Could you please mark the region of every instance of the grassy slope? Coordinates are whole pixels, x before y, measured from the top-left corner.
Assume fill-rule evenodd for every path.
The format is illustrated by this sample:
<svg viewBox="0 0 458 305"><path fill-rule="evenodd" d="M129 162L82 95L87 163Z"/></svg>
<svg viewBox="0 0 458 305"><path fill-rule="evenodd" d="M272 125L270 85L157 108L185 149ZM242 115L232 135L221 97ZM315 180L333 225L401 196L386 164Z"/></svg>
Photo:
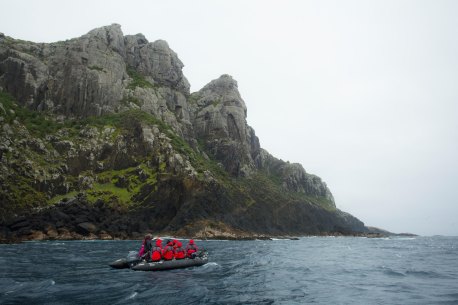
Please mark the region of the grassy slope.
<svg viewBox="0 0 458 305"><path fill-rule="evenodd" d="M303 194L283 192L280 178L263 172L259 172L248 178L231 178L214 160L207 160L194 150L180 137L175 134L170 127L150 114L137 110L132 110L121 113L89 118L80 121L72 120L63 123L55 121L51 116L26 109L17 105L11 97L7 94L0 92L0 100L2 107L0 113L5 122L13 126L15 120L24 125L32 137L42 139L46 146L52 149L51 145L45 140L45 136L54 135L64 128L68 139L77 142L80 130L86 126L92 126L102 128L109 126L115 128L115 133L122 133L131 127L133 121L154 125L169 137L174 150L188 157L191 163L198 173L198 179L203 180L203 172L209 170L218 182L242 208L248 208L256 202L267 202L282 205L292 202L307 202L331 210L335 208L325 198L308 197ZM160 164L155 168L151 168L140 162L138 166L114 170L110 169L96 174L96 178L91 189L83 191L91 203L100 198L106 202L114 202L129 206L135 203L134 198L145 186L156 187L158 174L166 174L165 164ZM66 174L66 180L73 183L68 194L64 195L52 194L46 194L34 188L32 178L17 174L10 175L8 181L4 181L0 194L0 199L7 204L2 205L3 209L20 208L30 209L36 206L42 206L55 203L66 197L72 197L81 191L77 189L77 177ZM16 152L34 161L35 169L48 170L61 165L65 160L59 157L49 158L26 149ZM6 152L6 158L16 160L16 164L23 172L28 170L25 165L21 163L21 156L15 159L14 152ZM140 178L139 169L143 174ZM11 135L12 139L18 135Z"/></svg>

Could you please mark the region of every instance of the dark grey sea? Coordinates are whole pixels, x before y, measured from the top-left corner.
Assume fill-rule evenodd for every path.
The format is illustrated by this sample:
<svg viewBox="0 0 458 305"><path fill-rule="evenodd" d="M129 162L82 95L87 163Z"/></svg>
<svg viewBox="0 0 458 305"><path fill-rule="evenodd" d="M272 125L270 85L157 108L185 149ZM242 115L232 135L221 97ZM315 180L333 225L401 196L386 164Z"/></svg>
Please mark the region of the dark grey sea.
<svg viewBox="0 0 458 305"><path fill-rule="evenodd" d="M381 238L377 239L345 237L306 237L299 240L245 241L197 241L199 247L209 250L210 262L204 266L178 270L155 272L144 272L127 269L118 270L109 268L108 263L127 254L129 250L137 250L141 244L137 241L62 241L32 242L0 246L0 304L7 304L458 304L458 237Z"/></svg>

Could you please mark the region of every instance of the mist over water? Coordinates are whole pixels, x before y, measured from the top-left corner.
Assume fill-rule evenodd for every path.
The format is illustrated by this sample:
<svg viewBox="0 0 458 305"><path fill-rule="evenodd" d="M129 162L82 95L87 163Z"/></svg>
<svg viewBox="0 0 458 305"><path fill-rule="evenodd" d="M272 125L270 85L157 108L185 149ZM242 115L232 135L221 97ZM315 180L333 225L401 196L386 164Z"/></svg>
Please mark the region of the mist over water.
<svg viewBox="0 0 458 305"><path fill-rule="evenodd" d="M188 304L304 304L308 303L325 304L457 304L458 260L458 237L431 237L374 239L343 237L308 237L296 241L286 240L262 241L197 241L199 247L209 250L210 262L204 266L185 269L159 272L146 272L110 269L108 263L126 255L128 251L138 249L140 241L66 241L34 242L11 245L0 245L0 304L175 304L184 302Z"/></svg>

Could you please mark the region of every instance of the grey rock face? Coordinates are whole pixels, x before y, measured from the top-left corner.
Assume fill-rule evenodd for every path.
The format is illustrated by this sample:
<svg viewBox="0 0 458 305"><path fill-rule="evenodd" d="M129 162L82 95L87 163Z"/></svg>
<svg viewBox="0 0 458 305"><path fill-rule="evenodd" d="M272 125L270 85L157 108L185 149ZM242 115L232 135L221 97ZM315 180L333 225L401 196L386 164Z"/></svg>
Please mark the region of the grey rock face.
<svg viewBox="0 0 458 305"><path fill-rule="evenodd" d="M318 176L307 174L300 164L292 164L276 159L266 151L260 148L259 140L254 131L246 122L247 108L238 90L237 83L230 75L223 75L219 78L212 81L198 92L193 94L191 106L195 112L193 124L196 136L204 140L207 148L218 160L222 162L226 170L236 176L247 176L257 169L263 170L280 177L283 187L286 191L295 192L317 197L324 197L334 205L333 196L324 182Z"/></svg>
<svg viewBox="0 0 458 305"><path fill-rule="evenodd" d="M19 41L7 37L0 40L0 86L15 97L22 104L30 109L42 111L46 110L69 117L82 117L117 112L127 108L141 107L145 110L157 115L168 117L175 117L175 111L184 112L185 127L180 126L176 119L168 119L182 134L189 134L189 117L187 112L186 98L189 94L189 84L182 72L183 65L176 53L171 50L165 41L158 41L150 43L140 34L133 36L124 36L118 23L93 30L81 37L67 41L48 44L41 44ZM145 94L135 92L140 86L127 70L132 68L136 75L152 85ZM162 104L171 106L161 108Z"/></svg>
<svg viewBox="0 0 458 305"><path fill-rule="evenodd" d="M301 193L318 197L323 197L334 203L334 199L330 191L324 182L317 176L306 173L304 169L301 164L295 163L291 164L285 163L282 168L283 186L285 190Z"/></svg>
<svg viewBox="0 0 458 305"><path fill-rule="evenodd" d="M94 30L79 38L68 41L48 44L37 44L29 42L17 42L11 39L0 44L0 86L17 98L21 104L35 110L48 110L71 117L75 116L81 117L113 112L122 97L123 81L127 76L123 55L122 34L119 24Z"/></svg>
<svg viewBox="0 0 458 305"><path fill-rule="evenodd" d="M193 124L197 137L205 140L205 144L214 156L223 163L227 171L235 175L248 175L255 167L253 160L253 156L257 154L260 146L259 141L252 128L248 126L246 121L247 109L245 103L241 97L237 87L237 83L230 75L223 75L219 78L212 81L192 97L195 99L194 110L195 114Z"/></svg>
<svg viewBox="0 0 458 305"><path fill-rule="evenodd" d="M190 86L187 80L182 73L183 64L179 59L176 53L170 49L166 41L160 40L150 43L146 39L141 33L133 36L129 35L125 37L125 44L127 52L126 57L127 64L137 70L142 74L150 77L159 84L175 88L183 94L188 95Z"/></svg>
<svg viewBox="0 0 458 305"><path fill-rule="evenodd" d="M261 148L260 152L255 160L256 166L272 175L281 178L282 186L285 191L301 193L314 197L321 197L327 199L331 205L335 207L335 203L332 194L326 184L317 176L307 173L301 164L285 162L274 157L265 150Z"/></svg>

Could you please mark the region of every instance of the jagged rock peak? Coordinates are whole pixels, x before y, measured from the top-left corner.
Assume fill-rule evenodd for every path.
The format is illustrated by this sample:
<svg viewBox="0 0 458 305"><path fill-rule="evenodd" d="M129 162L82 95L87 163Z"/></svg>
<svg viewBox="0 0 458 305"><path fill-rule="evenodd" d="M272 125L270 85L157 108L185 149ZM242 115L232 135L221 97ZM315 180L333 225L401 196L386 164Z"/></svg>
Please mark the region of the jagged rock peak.
<svg viewBox="0 0 458 305"><path fill-rule="evenodd" d="M213 80L202 88L199 92L203 93L210 92L221 96L232 95L236 95L241 100L240 92L239 94L237 81L233 79L230 75L226 74L222 74L219 78Z"/></svg>
<svg viewBox="0 0 458 305"><path fill-rule="evenodd" d="M254 168L253 156L259 148L259 140L255 135L253 129L249 127L246 121L247 109L245 104L238 90L237 83L231 76L225 74L217 79L213 80L199 91L193 94L193 98L195 101L194 119L193 124L195 133L199 138L206 139L206 147L216 159L222 163L227 171L236 176L242 175L247 176Z"/></svg>
<svg viewBox="0 0 458 305"><path fill-rule="evenodd" d="M202 90L209 89L215 89L217 88L227 90L234 90L234 89L238 91L238 86L237 81L232 78L233 77L227 74L223 74L218 78L213 80L202 89Z"/></svg>
<svg viewBox="0 0 458 305"><path fill-rule="evenodd" d="M105 44L110 47L115 51L123 55L125 54L125 50L124 35L121 29L121 25L115 23L108 26L105 26L91 30L85 36L89 37L89 39L100 39Z"/></svg>
<svg viewBox="0 0 458 305"><path fill-rule="evenodd" d="M217 104L221 103L225 106L233 106L243 108L244 118L246 118L247 107L238 90L237 81L232 78L232 76L226 74L222 74L219 78L213 80L202 88L198 93L198 95L200 98L200 106L206 106L209 104Z"/></svg>
<svg viewBox="0 0 458 305"><path fill-rule="evenodd" d="M87 35L94 36L100 36L98 37L108 34L110 34L114 36L121 36L123 37L124 35L121 29L121 25L119 24L113 23L113 24L93 29L88 32Z"/></svg>
<svg viewBox="0 0 458 305"><path fill-rule="evenodd" d="M69 117L84 117L121 111L127 108L139 107L159 117L168 117L167 124L177 125L173 118L173 113L163 113L162 108L175 113L177 108L186 109L186 98L189 94L190 86L182 71L183 65L176 54L165 41L159 40L151 43L141 34L123 36L120 24L113 24L92 30L80 37L65 41L46 44L40 44L9 39L7 43L0 43L0 87L15 97L20 104L34 110L42 110ZM183 120L187 121L187 114L182 114Z"/></svg>

